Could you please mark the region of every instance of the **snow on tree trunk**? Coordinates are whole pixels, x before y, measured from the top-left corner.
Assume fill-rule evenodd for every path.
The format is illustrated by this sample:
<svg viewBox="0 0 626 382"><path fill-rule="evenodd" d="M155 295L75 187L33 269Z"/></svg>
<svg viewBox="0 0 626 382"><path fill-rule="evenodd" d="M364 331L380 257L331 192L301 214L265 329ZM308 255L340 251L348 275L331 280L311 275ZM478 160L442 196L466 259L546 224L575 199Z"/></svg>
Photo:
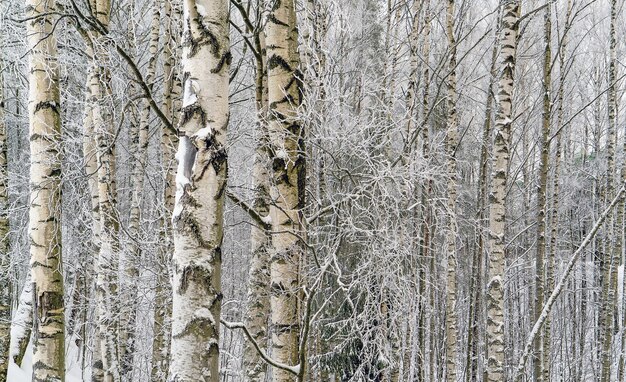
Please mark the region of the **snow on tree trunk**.
<svg viewBox="0 0 626 382"><path fill-rule="evenodd" d="M517 0L502 0L503 11L502 18L502 31L500 57L500 63L502 70L500 75L498 97L498 109L496 117L494 149L494 156L495 160L491 186L489 258L489 281L487 287L487 345L488 349L487 372L487 381L503 381L505 377L504 370L504 286L503 281L505 270L505 219L507 174L510 154L509 149L509 139L512 121L512 105L513 81L515 69L515 56L517 47L518 23L520 16L520 6Z"/></svg>
<svg viewBox="0 0 626 382"><path fill-rule="evenodd" d="M31 337L33 324L33 312L32 299L33 295L32 290L33 285L31 276L28 274L18 301L17 309L11 322L11 345L9 355L15 364L21 366L27 347Z"/></svg>
<svg viewBox="0 0 626 382"><path fill-rule="evenodd" d="M34 320L33 343L33 381L63 381L65 376L65 330L62 265L61 260L61 129L59 84L56 40L52 32L55 19L53 15L56 10L54 0L44 2L37 0L27 0L26 5L27 28L29 51L29 98L30 175L29 237L30 241L31 271L33 287L33 312Z"/></svg>
<svg viewBox="0 0 626 382"><path fill-rule="evenodd" d="M297 22L295 16L294 0L286 0L277 3L271 8L266 25L267 62L268 66L268 89L270 152L272 163L272 181L270 193L272 202L270 213L272 225L272 247L270 255L270 274L271 280L270 293L272 344L272 356L277 362L288 365L296 365L298 361L300 304L299 300L300 262L302 257L304 228L301 215L304 203L305 157L303 132L298 117L298 108L301 102L299 64L299 57L297 51ZM272 368L272 380L276 382L294 381L294 376L284 370Z"/></svg>
<svg viewBox="0 0 626 382"><path fill-rule="evenodd" d="M170 378L177 381L219 381L219 331L222 294L220 285L223 230L223 209L228 167L226 151L226 135L229 116L228 94L229 70L230 61L228 0L185 0L183 4L183 52L182 61L184 89L177 158L178 166L176 179L177 189L172 221L174 230L172 339L170 369Z"/></svg>

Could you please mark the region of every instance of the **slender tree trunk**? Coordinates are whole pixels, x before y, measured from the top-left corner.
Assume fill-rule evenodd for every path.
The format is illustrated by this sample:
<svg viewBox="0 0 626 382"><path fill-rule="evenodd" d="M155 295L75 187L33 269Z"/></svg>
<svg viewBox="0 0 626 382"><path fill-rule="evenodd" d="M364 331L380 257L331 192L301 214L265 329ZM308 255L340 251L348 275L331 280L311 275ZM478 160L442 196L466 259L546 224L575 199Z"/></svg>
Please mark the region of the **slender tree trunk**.
<svg viewBox="0 0 626 382"><path fill-rule="evenodd" d="M498 95L498 110L496 118L494 149L495 162L492 178L490 211L489 272L490 279L487 288L487 307L488 311L487 326L488 360L487 367L487 381L501 381L505 380L504 365L504 289L505 257L505 219L507 174L510 154L508 145L512 121L512 95L513 91L518 28L518 21L520 17L520 6L517 0L502 0L503 11L502 18L502 33L500 57L501 70Z"/></svg>
<svg viewBox="0 0 626 382"><path fill-rule="evenodd" d="M619 355L618 370L618 381L622 381L624 380L626 357L626 278L623 277L622 284L622 297L621 338L621 351ZM624 248L626 248L625 224L626 204L624 200L622 200L617 211L618 216L616 225L618 234L616 238L618 245L615 249L615 256L620 256L623 269L626 269L626 258L624 255ZM621 171L621 180L622 184L626 184L626 159L623 160ZM626 135L623 142L623 152L626 153Z"/></svg>
<svg viewBox="0 0 626 382"><path fill-rule="evenodd" d="M6 381L9 361L9 353L11 324L11 308L10 267L8 204L8 172L7 149L7 134L4 116L5 103L3 74L4 68L2 57L0 55L0 381Z"/></svg>
<svg viewBox="0 0 626 382"><path fill-rule="evenodd" d="M129 248L121 252L120 267L124 273L124 277L120 284L121 307L120 312L120 324L118 337L119 345L119 353L122 378L132 378L134 343L136 320L137 288L136 283L139 276L138 265L141 258L141 206L148 155L148 142L151 105L144 99L141 103L141 108L136 133L136 149L133 153L137 156L132 175L132 182L133 188L128 229L129 239ZM154 0L152 7L152 18L150 27L149 58L145 79L151 91L155 79L160 27L160 12L158 0Z"/></svg>
<svg viewBox="0 0 626 382"><path fill-rule="evenodd" d="M425 381L426 375L426 313L428 304L427 291L427 279L429 275L427 271L428 258L430 254L430 214L429 201L432 185L431 180L424 180L422 185L421 200L421 218L420 261L419 274L420 316L418 326L418 349L416 378L420 382ZM430 156L430 135L428 118L429 110L430 69L429 65L430 51L430 36L432 16L430 6L430 0L426 0L424 6L424 26L422 50L422 56L425 61L422 74L424 86L422 97L422 121L421 125L422 139L422 154L424 162L428 163Z"/></svg>
<svg viewBox="0 0 626 382"><path fill-rule="evenodd" d="M97 179L98 168L97 159L97 147L94 135L94 129L91 88L91 83L95 74L92 65L87 75L85 109L83 123L83 149L85 172L88 182L91 205L92 228L91 245L93 258L97 260L100 249L100 243L101 225L99 207L98 182ZM93 347L92 360L92 382L98 382L103 381L104 374L101 353L101 348L99 340L100 335L99 328L96 328L96 343ZM97 275L93 275L95 267L94 261L90 260L87 264L86 274L88 278L86 282L90 289L94 287L94 283L97 279ZM94 51L90 41L86 41L88 55L93 55Z"/></svg>
<svg viewBox="0 0 626 382"><path fill-rule="evenodd" d="M272 254L270 264L270 296L272 339L272 356L278 362L289 365L296 365L299 359L300 309L299 295L300 279L300 264L303 253L303 242L304 228L302 220L302 210L304 206L305 159L304 140L304 133L298 118L298 108L301 103L300 75L298 70L299 60L297 49L297 24L295 14L295 5L293 0L285 0L275 4L270 11L266 27L267 60L268 66L268 92L270 152L272 163L272 175L270 216L272 224ZM293 375L281 369L272 368L272 381L277 382L294 381Z"/></svg>
<svg viewBox="0 0 626 382"><path fill-rule="evenodd" d="M215 382L219 381L219 344L221 301L221 264L223 232L223 209L228 167L226 148L226 136L229 116L228 97L229 69L231 58L229 47L229 29L228 0L185 0L183 4L183 54L182 61L184 90L178 149L176 156L178 162L176 199L173 213L174 253L172 340L170 368L170 379L182 382L203 380Z"/></svg>
<svg viewBox="0 0 626 382"><path fill-rule="evenodd" d="M29 51L29 107L31 164L30 169L30 189L29 230L32 280L33 284L34 344L33 363L33 381L63 381L65 377L64 316L63 282L61 253L61 169L60 146L61 136L60 99L56 41L53 34L54 19L52 15L56 10L54 0L44 2L37 0L26 0L27 28Z"/></svg>
<svg viewBox="0 0 626 382"><path fill-rule="evenodd" d="M409 38L410 60L410 69L406 103L407 115L407 146L404 150L411 151L410 142L414 129L416 113L418 85L419 79L419 62L420 58L418 41L420 36L420 16L424 1L422 0L413 0L412 11L412 17L413 15L411 30Z"/></svg>
<svg viewBox="0 0 626 382"><path fill-rule="evenodd" d="M86 169L89 175L96 175L96 180L89 180L93 208L92 217L99 220L93 227L98 254L95 264L96 284L96 315L98 324L96 344L98 348L94 353L92 379L96 381L116 382L120 381L119 353L117 344L118 320L114 315L119 313L117 279L119 252L119 222L116 206L115 155L115 136L109 102L112 94L110 74L104 63L108 55L104 36L94 30L89 30L85 39L87 49L93 59L88 74L88 94L90 98L85 118L85 136L84 149L87 160ZM103 27L108 28L110 15L110 0L89 0L92 12ZM95 163L91 157L95 151Z"/></svg>
<svg viewBox="0 0 626 382"><path fill-rule="evenodd" d="M252 255L249 272L247 300L247 311L245 319L245 323L254 339L264 351L267 347L268 325L268 318L270 311L270 305L269 286L270 282L269 265L269 251L271 247L271 235L265 228L254 225L251 229L251 251ZM265 37L263 31L257 31L255 35L255 43L258 56L256 62L256 103L258 119L258 140L253 171L253 178L255 189L254 209L263 217L269 217L269 168L267 117L268 94L267 89L267 71L265 51ZM267 365L260 357L258 352L251 342L247 341L244 346L244 358L245 380L251 382L260 382L265 380Z"/></svg>
<svg viewBox="0 0 626 382"><path fill-rule="evenodd" d="M163 381L167 380L169 365L171 326L171 294L170 271L171 255L173 251L172 232L170 221L175 199L175 167L174 155L177 136L163 125L160 142L164 181L163 196L165 211L162 221L162 245L158 250L156 262L155 310L154 312L151 381ZM175 127L175 120L177 113L174 109L174 98L178 98L180 91L176 74L176 64L177 60L172 50L172 45L175 45L178 41L175 25L181 24L179 12L180 4L173 4L172 0L163 0L163 5L165 24L165 41L163 47L163 65L164 85L162 110Z"/></svg>
<svg viewBox="0 0 626 382"><path fill-rule="evenodd" d="M454 34L455 0L448 0L446 11L446 31L448 39L448 51L449 55L447 85L447 137L446 142L447 150L448 194L447 207L449 216L448 229L446 233L447 261L446 316L446 358L447 382L453 382L457 380L456 372L457 358L457 325L456 300L457 283L456 276L457 260L456 241L458 232L457 231L456 206L457 202L457 174L456 151L459 144L458 129L458 117L456 107L457 94L456 85L456 40Z"/></svg>
<svg viewBox="0 0 626 382"><path fill-rule="evenodd" d="M613 329L613 318L617 288L617 272L621 249L610 245L607 249L602 269L603 279L601 310L602 343L601 362L602 367L601 382L610 382L611 376ZM611 14L610 31L609 52L610 56L609 69L608 112L608 126L609 130L607 141L607 197L612 198L614 194L613 177L615 173L615 150L617 107L616 84L615 85L617 59L616 54L617 42L616 38L617 0L611 0ZM612 216L609 217L606 229L609 235L616 233ZM608 236L606 244L617 242L617 238Z"/></svg>
<svg viewBox="0 0 626 382"><path fill-rule="evenodd" d="M33 295L32 290L33 285L31 276L28 275L19 297L17 309L12 320L11 325L17 328L16 332L12 339L10 356L14 362L19 366L21 366L26 350L31 338L33 323L33 310L32 299Z"/></svg>
<svg viewBox="0 0 626 382"><path fill-rule="evenodd" d="M490 70L490 78L487 93L486 105L481 144L481 150L479 166L479 182L477 196L477 205L479 226L478 245L472 259L472 267L470 283L470 299L467 343L466 382L471 382L479 380L479 347L481 340L480 320L483 315L482 290L482 283L484 271L484 249L485 204L487 200L489 185L488 169L491 140L494 94L493 90L496 78L496 70L498 48L497 39L499 26L496 30L496 39L493 46Z"/></svg>
<svg viewBox="0 0 626 382"><path fill-rule="evenodd" d="M536 245L535 272L535 290L533 310L534 311L533 320L536 321L541 313L544 301L544 294L546 274L545 248L546 244L546 203L547 181L549 167L550 145L549 140L551 120L551 74L552 64L551 41L551 4L546 9L544 19L544 51L543 74L543 104L542 125L540 139L540 149L539 180L537 187ZM545 363L549 356L549 350L545 346L542 335L536 337L534 345L534 379L538 382L544 381L549 372L543 370L550 367Z"/></svg>
<svg viewBox="0 0 626 382"><path fill-rule="evenodd" d="M560 195L560 188L559 183L562 152L562 131L560 131L564 122L564 114L565 82L567 74L565 62L565 57L567 50L568 33L571 26L572 0L568 0L565 18L565 26L562 39L559 48L559 64L560 70L558 96L557 125L557 130L554 165L554 172L552 198L550 246L550 252L547 259L546 270L546 280L547 284L543 295L549 295L554 285L554 269L558 248L559 201ZM544 381L550 381L550 375L551 327L551 320L549 316L546 320L544 334L544 343L543 347L547 353L544 359ZM586 314L582 309L580 315Z"/></svg>
<svg viewBox="0 0 626 382"><path fill-rule="evenodd" d="M560 278L558 283L546 301L538 320L533 325L527 341L524 347L515 372L515 381L519 381L522 377L525 364L531 351L535 339L539 334L556 300L565 287L568 278L576 263L587 247L593 240L596 234L607 218L613 213L615 208L622 200L626 191L626 185L622 185L617 194L598 218L592 228L572 255L565 267L563 274Z"/></svg>

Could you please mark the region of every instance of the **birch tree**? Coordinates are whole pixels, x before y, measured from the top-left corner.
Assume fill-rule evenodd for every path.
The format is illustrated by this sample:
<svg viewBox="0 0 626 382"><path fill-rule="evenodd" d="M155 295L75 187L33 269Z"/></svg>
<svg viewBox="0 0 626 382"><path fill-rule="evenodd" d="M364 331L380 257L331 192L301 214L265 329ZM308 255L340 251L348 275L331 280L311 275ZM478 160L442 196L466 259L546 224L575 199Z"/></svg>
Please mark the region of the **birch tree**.
<svg viewBox="0 0 626 382"><path fill-rule="evenodd" d="M237 6L240 11L245 22L247 32L253 34L253 54L255 58L255 104L257 116L257 140L252 174L254 185L254 200L253 207L261 219L269 220L269 185L270 181L268 147L268 87L267 64L265 34L262 28L265 14L265 7L262 2L257 2L255 25L251 19L250 8L247 12L239 1ZM266 226L257 224L251 227L250 239L252 256L250 261L247 292L247 312L244 322L248 328L253 339L261 349L267 349L268 339L268 317L270 313L270 297L269 252L271 248L271 233ZM244 351L245 380L250 382L263 381L266 376L267 364L260 356L252 341L246 341Z"/></svg>
<svg viewBox="0 0 626 382"><path fill-rule="evenodd" d="M616 303L618 268L620 259L623 255L621 246L612 244L619 240L618 236L608 238L610 245L607 249L608 254L604 260L602 268L603 275L601 317L602 345L601 353L602 365L601 381L606 382L611 381L611 366L612 362L611 351L613 340L613 316ZM607 179L606 192L608 198L612 198L615 193L613 182L613 178L615 174L615 152L617 121L617 104L616 83L617 57L616 53L617 47L616 33L617 13L617 0L611 0L609 46L609 68L608 79L609 83L608 98L608 125L607 150ZM614 235L617 231L614 226L613 214L608 218L607 230L610 235Z"/></svg>
<svg viewBox="0 0 626 382"><path fill-rule="evenodd" d="M223 228L223 209L228 167L226 148L226 135L229 116L228 97L229 69L230 61L228 1L222 0L185 0L183 4L183 50L182 57L183 97L182 114L179 126L179 143L176 157L178 164L176 180L177 186L176 198L172 221L174 233L172 339L170 370L170 378L179 381L195 381L199 379L210 381L219 381L219 331L222 295L221 290L221 267Z"/></svg>
<svg viewBox="0 0 626 382"><path fill-rule="evenodd" d="M547 181L549 168L550 146L549 139L551 123L551 78L552 64L551 41L552 26L551 15L551 4L547 5L544 18L544 41L543 76L543 106L542 123L540 139L540 159L537 190L536 242L534 316L535 321L539 318L544 302L544 293L549 290L549 286L545 285L546 273L546 261L545 257L546 241L546 215L547 207L546 203ZM548 365L549 353L549 346L544 346L543 336L538 336L535 342L534 353L534 379L539 382L549 375Z"/></svg>
<svg viewBox="0 0 626 382"><path fill-rule="evenodd" d="M167 379L171 331L171 307L170 264L173 247L172 238L172 228L170 219L173 209L176 190L175 173L176 169L174 156L177 138L172 130L162 125L160 145L163 164L164 181L163 196L165 211L162 226L164 246L159 253L157 260L157 279L155 303L152 365L151 376L152 380L160 380ZM163 17L165 21L165 41L163 49L163 67L164 83L162 108L167 118L172 121L172 125L176 125L177 115L180 103L176 100L180 95L180 85L177 68L178 56L171 46L181 41L176 32L180 23L182 5L169 0L163 0Z"/></svg>
<svg viewBox="0 0 626 382"><path fill-rule="evenodd" d="M33 298L34 329L33 338L33 381L61 381L65 380L64 295L61 256L61 116L56 40L53 29L55 24L54 15L56 8L55 1L27 0L26 9L29 55L29 130L31 151L29 229Z"/></svg>
<svg viewBox="0 0 626 382"><path fill-rule="evenodd" d="M7 136L4 112L5 106L5 92L3 79L6 68L1 56L0 59L0 381L6 380L9 361L11 310L10 280L9 278L10 272L9 231L8 208L8 181L7 148Z"/></svg>
<svg viewBox="0 0 626 382"><path fill-rule="evenodd" d="M136 155L136 163L132 175L133 191L132 195L128 228L129 240L129 249L121 252L120 266L124 271L123 279L121 283L121 310L120 314L119 349L121 364L121 371L123 376L131 375L133 364L133 350L137 312L135 307L137 296L137 289L135 284L139 276L138 268L141 260L140 231L141 225L141 205L148 158L148 152L150 116L151 107L148 100L144 99L140 106L139 117L137 128L134 132L136 141L135 151ZM148 53L149 57L145 79L151 91L154 87L157 66L160 25L160 14L159 3L155 0L152 5Z"/></svg>
<svg viewBox="0 0 626 382"><path fill-rule="evenodd" d="M509 137L511 132L512 118L512 98L516 57L518 27L518 22L520 15L520 5L517 0L501 0L502 12L502 32L500 54L500 60L501 72L498 86L494 149L494 163L490 199L490 218L489 228L490 232L489 249L489 281L487 285L487 351L488 355L487 368L487 381L501 381L505 379L504 368L504 283L505 265L505 219L507 174L510 156L509 147Z"/></svg>
<svg viewBox="0 0 626 382"><path fill-rule="evenodd" d="M300 304L300 264L302 257L304 228L302 220L302 209L304 205L305 165L304 137L298 117L298 108L301 102L299 63L297 48L298 35L294 0L279 1L271 7L265 29L266 37L268 73L268 89L270 152L272 166L270 195L272 202L269 212L272 224L272 248L270 254L270 293L272 344L272 356L277 362L287 365L297 365L299 360ZM272 381L294 381L293 375L283 369L272 368Z"/></svg>
<svg viewBox="0 0 626 382"><path fill-rule="evenodd" d="M456 50L457 50L454 25L455 9L455 0L448 0L446 10L446 32L448 39L448 52L449 56L447 86L447 136L446 140L448 160L447 169L450 179L448 183L448 198L447 205L449 216L448 230L446 234L447 257L446 320L446 355L447 381L452 382L457 380L456 370L457 358L457 315L456 311L457 285L456 275L457 261L456 241L457 237L456 204L457 200L457 174L456 153L459 145L458 130L458 119L456 105L457 92L456 85Z"/></svg>

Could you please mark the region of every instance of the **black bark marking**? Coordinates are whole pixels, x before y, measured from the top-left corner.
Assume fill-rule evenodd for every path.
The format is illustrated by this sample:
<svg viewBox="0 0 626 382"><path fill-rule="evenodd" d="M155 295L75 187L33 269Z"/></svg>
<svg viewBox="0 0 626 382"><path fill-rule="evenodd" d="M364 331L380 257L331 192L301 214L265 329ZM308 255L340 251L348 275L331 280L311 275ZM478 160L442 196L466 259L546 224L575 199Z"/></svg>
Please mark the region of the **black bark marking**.
<svg viewBox="0 0 626 382"><path fill-rule="evenodd" d="M221 72L224 67L224 66L228 66L231 64L232 60L232 55L230 51L229 51L222 55L218 64L214 69L211 69L211 73L215 74Z"/></svg>
<svg viewBox="0 0 626 382"><path fill-rule="evenodd" d="M182 294L186 293L191 284L192 283L201 288L209 295L214 295L216 292L211 284L212 279L214 275L213 269L210 265L206 266L193 263L184 267L181 272L179 288L178 289L178 293ZM215 251L221 253L221 249L218 247Z"/></svg>
<svg viewBox="0 0 626 382"><path fill-rule="evenodd" d="M286 71L290 72L293 70L292 69L288 62L282 57L278 55L274 54L273 53L268 60L268 66L269 70L272 70L278 67L280 67Z"/></svg>
<svg viewBox="0 0 626 382"><path fill-rule="evenodd" d="M268 22L271 22L277 25L280 25L285 27L289 27L289 24L283 22L274 16L274 14L270 14L268 18Z"/></svg>
<svg viewBox="0 0 626 382"><path fill-rule="evenodd" d="M207 116L205 111L196 103L187 106L182 109L182 117L180 121L180 126L182 127L190 121L197 115L202 125L206 125L207 121Z"/></svg>

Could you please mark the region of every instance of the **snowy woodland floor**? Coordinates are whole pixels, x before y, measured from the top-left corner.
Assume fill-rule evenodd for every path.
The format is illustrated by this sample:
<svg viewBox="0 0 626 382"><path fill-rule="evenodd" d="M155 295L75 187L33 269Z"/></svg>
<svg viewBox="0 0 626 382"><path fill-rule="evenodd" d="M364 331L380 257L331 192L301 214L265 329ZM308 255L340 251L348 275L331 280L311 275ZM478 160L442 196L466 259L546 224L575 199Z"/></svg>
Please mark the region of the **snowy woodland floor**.
<svg viewBox="0 0 626 382"><path fill-rule="evenodd" d="M81 365L78 348L73 341L66 341L66 377L65 382L80 382L90 380L82 377L89 375L89 369L81 370ZM28 382L32 381L32 357L33 353L32 348L32 343L30 343L27 349L22 363L22 367L20 367L13 362L11 357L8 374L8 382Z"/></svg>

